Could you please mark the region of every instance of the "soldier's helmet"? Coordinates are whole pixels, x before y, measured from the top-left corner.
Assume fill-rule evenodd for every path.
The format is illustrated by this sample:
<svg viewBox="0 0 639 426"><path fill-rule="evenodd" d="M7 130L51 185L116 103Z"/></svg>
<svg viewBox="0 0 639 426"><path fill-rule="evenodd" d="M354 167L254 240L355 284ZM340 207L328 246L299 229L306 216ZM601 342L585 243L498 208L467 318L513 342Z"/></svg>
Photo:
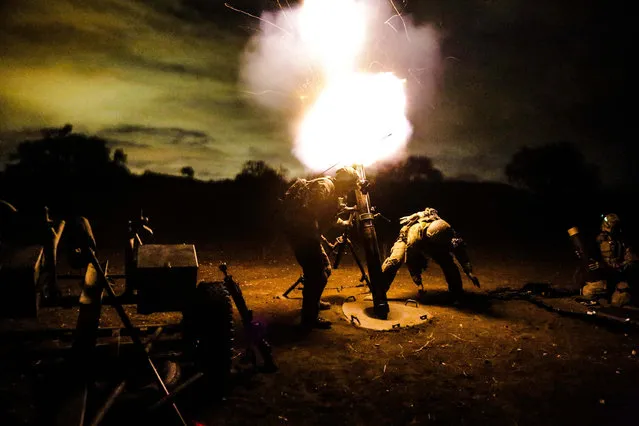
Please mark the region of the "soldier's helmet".
<svg viewBox="0 0 639 426"><path fill-rule="evenodd" d="M602 216L601 230L605 232L614 233L620 231L621 223L620 219L618 215L614 213L610 213Z"/></svg>
<svg viewBox="0 0 639 426"><path fill-rule="evenodd" d="M346 166L341 168L336 171L334 181L335 181L336 189L340 192L347 192L356 189L359 177L356 171L353 167Z"/></svg>

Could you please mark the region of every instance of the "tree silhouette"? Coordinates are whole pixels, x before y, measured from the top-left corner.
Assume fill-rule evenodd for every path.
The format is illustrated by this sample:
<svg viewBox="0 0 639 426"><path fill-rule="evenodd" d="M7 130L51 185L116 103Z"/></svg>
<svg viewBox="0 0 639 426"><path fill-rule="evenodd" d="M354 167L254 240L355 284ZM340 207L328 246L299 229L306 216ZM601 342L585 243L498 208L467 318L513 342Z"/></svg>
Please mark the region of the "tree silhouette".
<svg viewBox="0 0 639 426"><path fill-rule="evenodd" d="M10 162L6 167L4 179L6 187L4 194L19 205L31 206L24 211L48 207L58 216L78 214L89 216L98 211L103 212L109 211L114 212L111 208L126 199L132 187L129 183L131 176L126 165L126 155L122 149L116 149L112 156L107 141L97 137L74 133L71 124L58 129L43 129L41 139L24 141L19 144L17 150L10 155Z"/></svg>
<svg viewBox="0 0 639 426"><path fill-rule="evenodd" d="M467 182L480 182L481 178L475 174L471 173L462 173L455 177L454 180L458 181Z"/></svg>
<svg viewBox="0 0 639 426"><path fill-rule="evenodd" d="M40 130L42 137L46 139L57 137L63 137L72 133L73 127L71 124L66 124L60 128L45 128Z"/></svg>
<svg viewBox="0 0 639 426"><path fill-rule="evenodd" d="M600 183L599 170L596 165L587 163L581 151L571 142L556 142L534 148L524 147L515 153L505 168L505 174L509 182L514 185L525 188L539 195L552 197L570 195L581 194L596 190Z"/></svg>
<svg viewBox="0 0 639 426"><path fill-rule="evenodd" d="M411 156L402 161L394 163L388 163L380 167L378 171L378 180L410 182L417 181L422 181L441 182L444 178L443 173L438 169L434 167L432 159L425 156Z"/></svg>
<svg viewBox="0 0 639 426"><path fill-rule="evenodd" d="M195 172L193 168L194 167L188 166L183 166L180 171L181 175L187 178L192 179L194 178Z"/></svg>
<svg viewBox="0 0 639 426"><path fill-rule="evenodd" d="M121 148L119 148L115 150L113 157L113 162L117 165L121 167L126 167L127 160L127 156Z"/></svg>
<svg viewBox="0 0 639 426"><path fill-rule="evenodd" d="M273 168L261 160L249 160L244 163L240 172L236 175L235 180L239 182L246 181L255 181L257 180L265 182L279 182L284 180L285 171L281 169L279 171Z"/></svg>
<svg viewBox="0 0 639 426"><path fill-rule="evenodd" d="M287 187L283 169L279 171L260 160L250 160L245 162L241 170L236 176L233 182L236 194L244 195L237 203L237 217L240 223L251 223L255 230L264 237L274 236L276 231L273 225L274 218L278 217L279 204L278 199Z"/></svg>
<svg viewBox="0 0 639 426"><path fill-rule="evenodd" d="M58 130L43 130L43 139L21 142L16 152L10 155L11 162L6 169L7 175L26 177L46 176L47 178L64 177L76 177L105 176L127 172L126 165L126 155L122 149L116 149L112 160L106 140L97 137L71 133L72 125L66 125Z"/></svg>

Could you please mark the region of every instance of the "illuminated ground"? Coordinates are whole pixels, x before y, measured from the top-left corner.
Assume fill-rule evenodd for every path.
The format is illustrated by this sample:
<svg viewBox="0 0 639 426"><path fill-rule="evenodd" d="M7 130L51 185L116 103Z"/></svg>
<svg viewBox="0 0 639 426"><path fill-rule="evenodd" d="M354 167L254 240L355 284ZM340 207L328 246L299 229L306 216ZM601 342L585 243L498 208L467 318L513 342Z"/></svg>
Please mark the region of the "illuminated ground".
<svg viewBox="0 0 639 426"><path fill-rule="evenodd" d="M440 270L434 265L423 281L429 283L429 298L425 300L436 319L421 327L390 332L379 332L358 328L348 323L339 306L348 295L361 293L362 288L347 288L337 291L335 287L356 285L360 274L349 260L330 279L324 298L335 305L325 316L334 322L333 329L303 336L297 328L301 291L292 291L290 300L275 299L298 278L299 268L289 259L241 258L200 249L201 279L216 280L222 278L216 266L221 259L227 261L234 276L240 281L249 306L269 323L269 332L280 371L271 375L261 374L237 383L226 401L215 405L202 394L197 408L188 412L207 425L236 425L255 424L326 425L488 424L492 425L561 424L631 424L639 391L635 383L639 373L639 358L632 352L639 349L639 334L634 328L610 329L601 324L553 313L522 300L502 300L487 296L486 292L502 287L520 288L528 282L551 282L558 287L569 287L574 263L546 260L530 254L508 254L472 253L483 289L471 293L470 302L454 307L438 302L445 287ZM2 382L3 413L15 419L31 410L26 376L13 375L12 383ZM402 269L389 297L413 298L418 295L406 272ZM6 363L3 375L11 368Z"/></svg>

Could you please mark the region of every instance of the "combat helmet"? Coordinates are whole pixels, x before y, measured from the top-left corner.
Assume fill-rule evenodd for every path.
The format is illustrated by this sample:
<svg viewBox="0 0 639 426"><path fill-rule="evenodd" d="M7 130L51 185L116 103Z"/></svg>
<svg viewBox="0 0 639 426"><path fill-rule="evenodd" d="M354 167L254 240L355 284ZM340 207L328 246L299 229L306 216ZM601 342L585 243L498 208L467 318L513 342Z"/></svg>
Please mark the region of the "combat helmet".
<svg viewBox="0 0 639 426"><path fill-rule="evenodd" d="M602 216L601 231L611 233L615 233L621 231L621 223L620 219L618 215L614 213L609 213Z"/></svg>
<svg viewBox="0 0 639 426"><path fill-rule="evenodd" d="M338 169L335 174L334 181L336 186L344 190L342 191L349 191L355 189L359 180L359 176L354 168L349 166L345 166Z"/></svg>

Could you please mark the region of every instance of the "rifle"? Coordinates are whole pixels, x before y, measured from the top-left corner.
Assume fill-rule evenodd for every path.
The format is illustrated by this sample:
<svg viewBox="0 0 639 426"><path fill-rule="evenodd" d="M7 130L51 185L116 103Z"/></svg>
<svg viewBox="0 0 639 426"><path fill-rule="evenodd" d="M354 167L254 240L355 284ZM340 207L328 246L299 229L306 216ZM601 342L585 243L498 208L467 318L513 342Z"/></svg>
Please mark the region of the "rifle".
<svg viewBox="0 0 639 426"><path fill-rule="evenodd" d="M257 360L256 355L259 354L262 359L262 365L261 370L264 372L276 372L278 369L273 359L271 347L264 336L263 329L263 324L253 319L253 311L248 308L239 285L228 272L226 263L220 263L219 268L224 275L224 286L231 296L241 317L248 341L248 346L246 354L253 364L257 366Z"/></svg>

